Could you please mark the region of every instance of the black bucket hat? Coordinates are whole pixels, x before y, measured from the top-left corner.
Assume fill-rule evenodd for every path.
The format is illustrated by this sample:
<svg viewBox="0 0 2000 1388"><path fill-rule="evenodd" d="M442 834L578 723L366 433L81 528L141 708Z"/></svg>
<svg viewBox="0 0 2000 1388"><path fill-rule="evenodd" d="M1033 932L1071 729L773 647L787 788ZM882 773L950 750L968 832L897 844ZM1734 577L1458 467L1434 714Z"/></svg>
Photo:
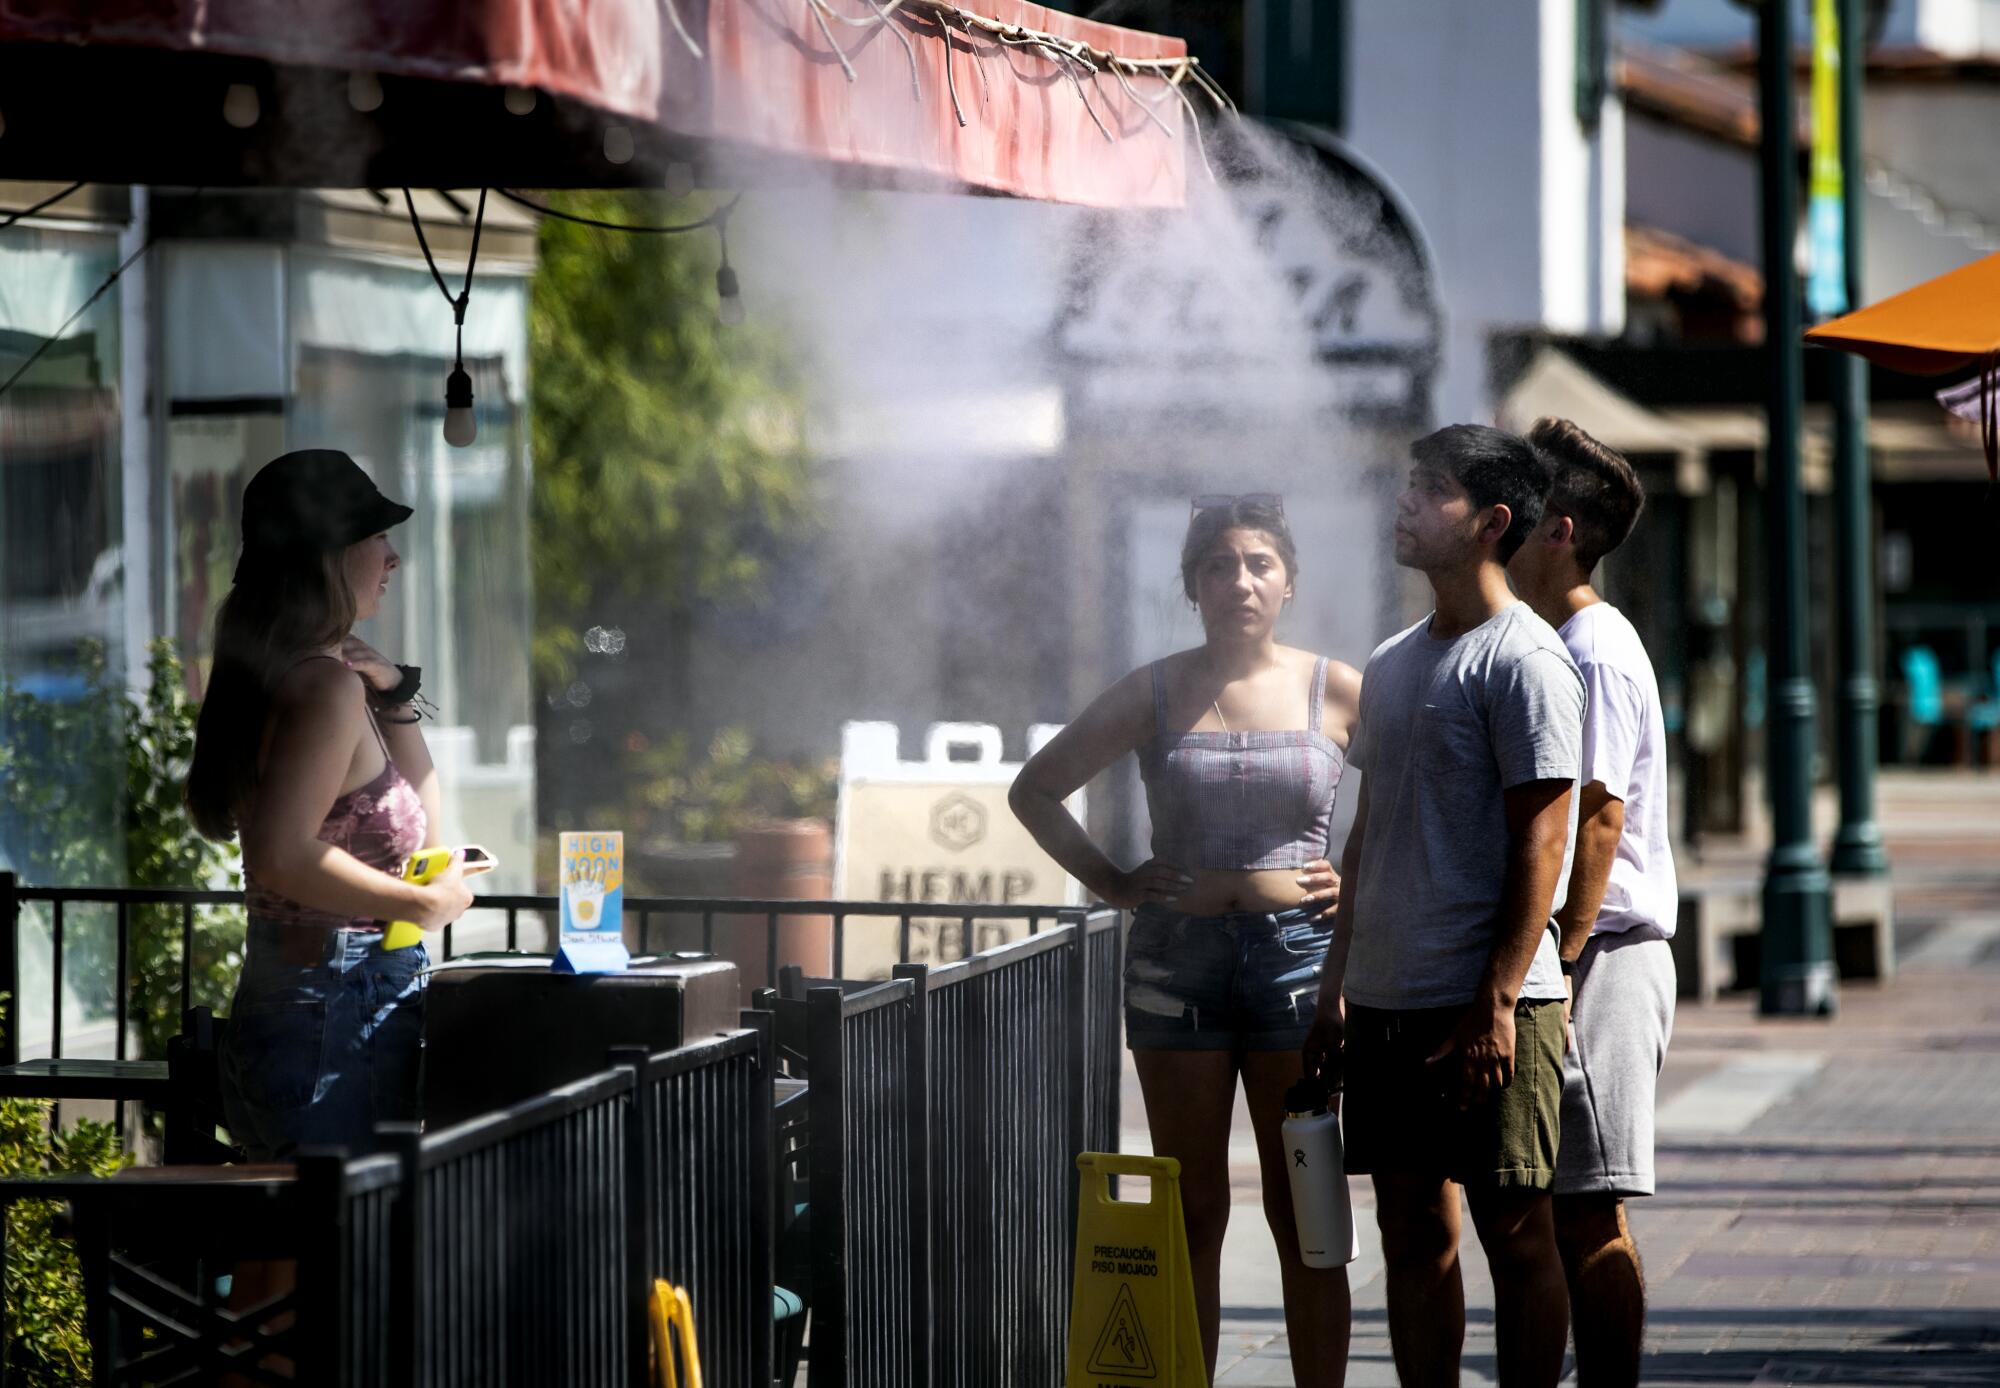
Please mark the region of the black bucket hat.
<svg viewBox="0 0 2000 1388"><path fill-rule="evenodd" d="M246 576L289 551L303 547L320 550L343 548L400 523L414 514L411 507L388 500L349 455L336 449L306 449L283 454L260 469L244 490L242 510L243 549L233 581L241 583Z"/></svg>

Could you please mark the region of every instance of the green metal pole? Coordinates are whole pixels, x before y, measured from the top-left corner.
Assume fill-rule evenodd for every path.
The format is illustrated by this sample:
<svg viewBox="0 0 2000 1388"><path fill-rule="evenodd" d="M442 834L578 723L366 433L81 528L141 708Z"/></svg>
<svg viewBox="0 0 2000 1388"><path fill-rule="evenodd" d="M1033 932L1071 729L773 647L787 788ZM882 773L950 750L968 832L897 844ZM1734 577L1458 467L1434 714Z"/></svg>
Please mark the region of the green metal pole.
<svg viewBox="0 0 2000 1388"><path fill-rule="evenodd" d="M1832 847L1831 868L1837 874L1873 878L1887 872L1888 859L1875 815L1879 697L1873 645L1873 549L1871 469L1866 438L1869 408L1869 367L1863 359L1850 353L1834 353L1831 360L1834 421L1833 477L1836 542L1835 571L1839 669L1836 715L1841 820ZM1839 0L1840 148L1842 170L1844 270L1848 308L1861 308L1865 192L1861 134L1865 59L1863 50L1864 0Z"/></svg>
<svg viewBox="0 0 2000 1388"><path fill-rule="evenodd" d="M1811 811L1815 703L1809 668L1803 496L1799 444L1802 397L1801 300L1792 253L1797 230L1798 188L1791 5L1788 0L1766 0L1758 7L1765 343L1768 364L1766 476L1767 636L1770 701L1766 728L1773 839L1763 890L1760 1011L1767 1015L1831 1015L1837 1004L1836 978L1831 957L1829 881L1812 838Z"/></svg>

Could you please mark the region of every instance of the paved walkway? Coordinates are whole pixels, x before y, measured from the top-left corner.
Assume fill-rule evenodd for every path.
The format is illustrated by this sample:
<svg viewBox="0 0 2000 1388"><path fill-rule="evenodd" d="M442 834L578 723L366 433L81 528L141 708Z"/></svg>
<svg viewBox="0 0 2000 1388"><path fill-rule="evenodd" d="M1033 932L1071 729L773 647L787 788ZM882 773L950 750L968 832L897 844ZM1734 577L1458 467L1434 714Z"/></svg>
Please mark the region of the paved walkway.
<svg viewBox="0 0 2000 1388"><path fill-rule="evenodd" d="M1759 1021L1747 996L1681 1010L1661 1092L1660 1195L1631 1207L1652 1296L1643 1380L1649 1384L2000 1385L2000 900L2000 780L1902 774L1884 777L1881 808L1894 864L1902 974L1889 986L1848 985L1837 1021ZM1292 1384L1273 1254L1257 1201L1257 1170L1240 1110L1231 1165L1237 1205L1226 1249L1224 1345L1216 1388ZM1356 1327L1348 1382L1358 1388L1393 1384L1380 1264L1366 1186L1356 1183L1364 1253L1352 1272ZM1464 1256L1469 1323L1463 1378L1483 1384L1494 1376L1490 1284L1475 1243ZM1145 1150L1142 1114L1128 1069L1126 1150Z"/></svg>

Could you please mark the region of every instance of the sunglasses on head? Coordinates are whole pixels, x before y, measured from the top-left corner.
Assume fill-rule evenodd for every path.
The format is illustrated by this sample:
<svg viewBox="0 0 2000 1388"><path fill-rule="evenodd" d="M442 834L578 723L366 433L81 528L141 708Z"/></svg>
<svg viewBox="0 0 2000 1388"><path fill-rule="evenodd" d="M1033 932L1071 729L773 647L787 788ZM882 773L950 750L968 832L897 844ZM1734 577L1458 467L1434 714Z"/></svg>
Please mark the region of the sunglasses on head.
<svg viewBox="0 0 2000 1388"><path fill-rule="evenodd" d="M1251 492L1239 494L1202 494L1191 498L1191 514L1212 509L1221 509L1240 504L1276 508L1281 514L1283 510L1283 497L1275 492Z"/></svg>

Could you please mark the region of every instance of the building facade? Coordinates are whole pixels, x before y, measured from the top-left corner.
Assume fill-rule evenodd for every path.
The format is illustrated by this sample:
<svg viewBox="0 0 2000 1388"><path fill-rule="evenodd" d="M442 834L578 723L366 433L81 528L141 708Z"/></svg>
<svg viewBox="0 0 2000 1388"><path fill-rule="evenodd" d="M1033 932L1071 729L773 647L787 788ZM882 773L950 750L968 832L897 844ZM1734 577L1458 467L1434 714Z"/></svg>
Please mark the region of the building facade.
<svg viewBox="0 0 2000 1388"><path fill-rule="evenodd" d="M268 459L299 446L343 448L416 515L393 536L404 563L381 615L359 633L395 658L421 665L440 718L427 732L443 781L447 840L484 842L502 861L493 889L531 890L534 760L527 645L532 616L528 545L527 284L534 260L533 225L489 207L465 328L465 361L474 377L480 428L474 447L451 450L442 441L443 380L452 363L452 315L424 262L401 198L360 191L183 191L85 186L0 230L0 380L20 374L0 395L0 685L11 776L59 765L74 794L102 787L94 821L105 839L90 871L123 882L122 766L78 766L81 746L109 757L123 735L112 726L65 747L30 745L52 708L120 721L123 701L90 698L96 661L112 685L144 689L150 643L164 636L179 644L191 697L201 695L214 612L227 591L238 547L241 489ZM0 869L57 884L81 869L33 812L0 815ZM448 273L462 268L473 230L459 198L419 194L426 233ZM48 941L30 932L23 945L24 994L47 998ZM0 182L0 207L20 211L62 190ZM87 1016L105 999L84 998L70 1017Z"/></svg>

